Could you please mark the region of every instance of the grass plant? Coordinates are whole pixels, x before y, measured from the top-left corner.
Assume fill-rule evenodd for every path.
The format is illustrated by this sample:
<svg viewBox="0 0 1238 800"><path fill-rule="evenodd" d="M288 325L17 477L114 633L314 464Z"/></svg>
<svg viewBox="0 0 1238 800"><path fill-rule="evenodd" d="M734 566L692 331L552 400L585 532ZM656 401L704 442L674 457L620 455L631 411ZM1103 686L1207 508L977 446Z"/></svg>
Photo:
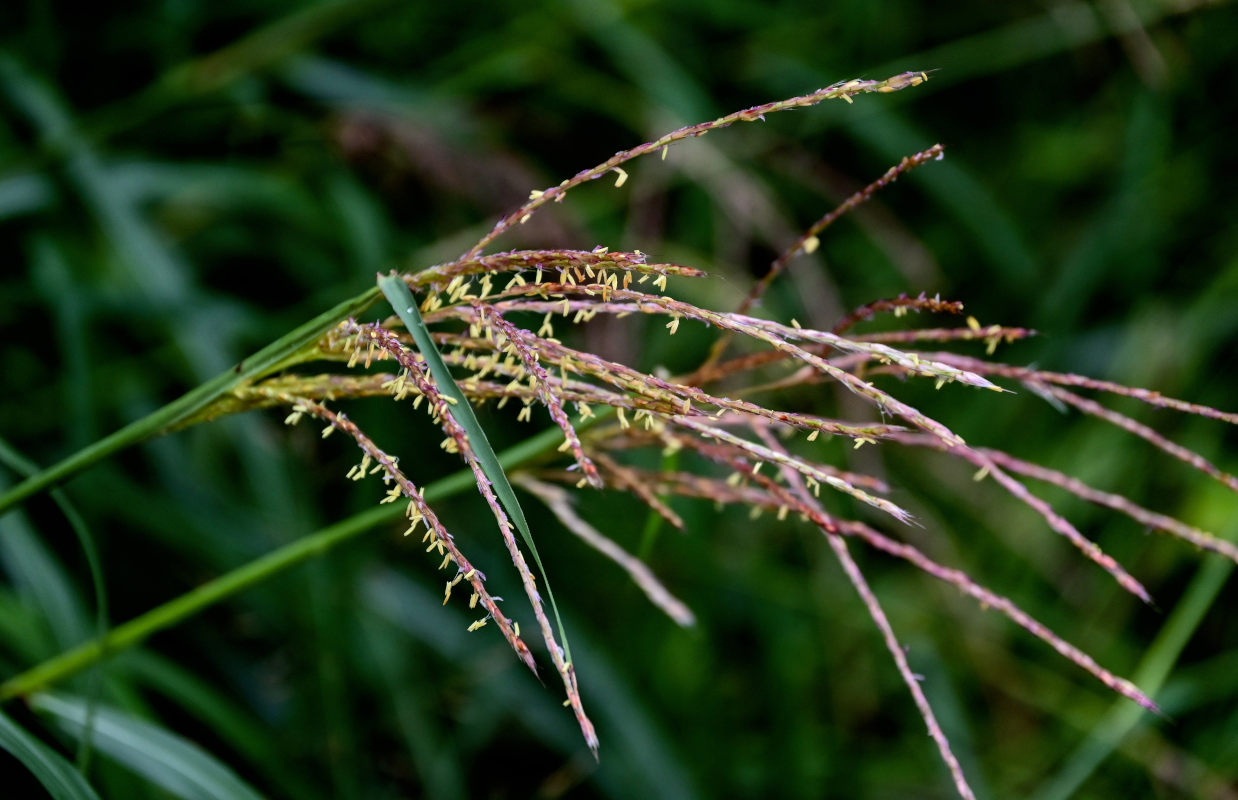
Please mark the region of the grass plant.
<svg viewBox="0 0 1238 800"><path fill-rule="evenodd" d="M1130 434L1234 491L1238 481L1197 452L1087 394L1146 404L1232 426L1238 415L1145 389L992 360L1001 346L1033 336L1031 329L981 324L956 300L906 295L865 304L821 330L752 313L797 256L814 253L828 227L907 172L931 167L946 154L940 144L909 156L805 229L759 278L734 310L706 305L680 287L710 279L709 270L610 248L486 251L584 183L607 179L622 189L637 157L666 158L671 148L727 126L829 101L881 102L859 96L913 89L931 78L926 72L904 72L883 80L848 80L815 92L676 129L531 195L458 257L430 268L379 273L376 287L345 300L185 395L0 494L0 514L135 444L245 412L277 408L288 425L308 424L351 441L360 454L343 479L373 484L378 506L282 546L120 626L4 679L0 700L23 699L73 735L159 782L163 773L123 746L126 736L150 735L153 749L189 764L190 781L220 792L258 796L244 781L202 751L110 706L95 710L95 700L51 693L65 682L218 602L399 517L406 536L416 535L443 585L441 603L468 610L467 631L482 639L492 627L534 676L553 669L586 746L597 756L606 750L586 707L590 676L573 658L565 622L551 590L570 576L545 569L514 486L541 502L569 531L625 570L647 600L680 626L693 626L697 615L653 569L580 514L601 493L621 493L646 509L653 526L690 528L672 504L690 497L728 510L727 518L797 519L819 531L876 628L960 798L976 795L890 617L852 550L869 549L899 559L1018 626L1130 705L1159 714L1152 690L1122 676L968 571L934 557L908 533L925 525L881 474L845 468L831 442L859 448L926 450L937 461L960 463L1031 511L1119 589L1150 605L1153 598L1141 579L1026 483L1029 478L1237 564L1238 550L1230 541L1054 469L975 443L899 396L915 383L949 394L984 390L993 405L1025 392ZM646 320L667 341L691 327L716 336L702 363L677 375L626 364L575 344L599 317L635 333ZM483 533L450 529L442 512L444 500L475 488L485 503L536 624L522 632L511 602L495 594L488 579L502 565L467 554ZM386 414L424 414L441 433L437 448L459 459L465 469L447 478L425 473L419 463L427 444L380 443L346 407L366 398L384 399ZM91 797L93 790L17 723L3 716L0 740L57 797ZM493 408L483 419L530 431L523 441L496 453L474 408ZM839 390L845 415L835 418L795 408L797 395ZM874 318L907 318L945 317L945 325L856 334L856 325ZM581 564L570 580L599 568ZM575 625L597 627L582 614Z"/></svg>

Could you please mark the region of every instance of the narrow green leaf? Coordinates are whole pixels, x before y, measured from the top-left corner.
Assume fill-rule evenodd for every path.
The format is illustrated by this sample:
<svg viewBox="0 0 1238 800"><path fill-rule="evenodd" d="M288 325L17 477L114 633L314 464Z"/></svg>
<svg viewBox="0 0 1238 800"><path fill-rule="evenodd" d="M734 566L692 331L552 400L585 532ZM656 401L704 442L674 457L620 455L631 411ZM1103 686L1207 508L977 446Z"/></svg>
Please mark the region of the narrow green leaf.
<svg viewBox="0 0 1238 800"><path fill-rule="evenodd" d="M101 753L145 778L165 791L184 800L261 800L262 796L235 774L230 768L198 746L160 726L111 707L99 707L95 713L95 745ZM75 697L47 694L31 697L32 708L52 717L58 725L72 735L80 736L88 713L86 701Z"/></svg>
<svg viewBox="0 0 1238 800"><path fill-rule="evenodd" d="M12 754L32 773L55 800L99 800L98 796L83 778L66 759L0 711L0 747Z"/></svg>
<svg viewBox="0 0 1238 800"><path fill-rule="evenodd" d="M61 648L70 647L89 637L92 633L88 612L78 592L75 582L60 560L59 554L49 547L26 515L18 513L0 519L0 571L7 575L12 586L25 603L42 617L56 645ZM8 484L5 476L0 475L0 491Z"/></svg>
<svg viewBox="0 0 1238 800"><path fill-rule="evenodd" d="M493 486L498 498L517 527L537 566L557 625L566 661L571 662L571 655L566 634L549 581L522 509L502 466L465 396L458 386L440 354L421 315L416 301L403 279L397 275L380 276L377 284L409 332L427 364L440 392L456 401L450 411L465 431L484 473Z"/></svg>
<svg viewBox="0 0 1238 800"><path fill-rule="evenodd" d="M337 305L295 329L238 364L161 408L32 476L0 496L0 514L19 502L132 445L186 424L214 402L242 383L260 378L295 362L303 351L314 344L323 334L342 319L360 314L377 300L378 292L371 289Z"/></svg>
<svg viewBox="0 0 1238 800"><path fill-rule="evenodd" d="M52 489L50 495L65 516L81 545L89 570L93 586L96 610L95 618L96 638L107 637L109 623L108 601L102 566L94 539L84 519L61 489ZM0 461L21 474L28 476L37 474L37 465L28 460L9 445L4 439L0 437ZM83 772L88 772L91 746L91 722L88 715L85 734L81 739L78 758L78 763ZM101 685L101 674L96 673L90 689L90 701L92 705L97 700ZM0 477L0 489L4 480Z"/></svg>

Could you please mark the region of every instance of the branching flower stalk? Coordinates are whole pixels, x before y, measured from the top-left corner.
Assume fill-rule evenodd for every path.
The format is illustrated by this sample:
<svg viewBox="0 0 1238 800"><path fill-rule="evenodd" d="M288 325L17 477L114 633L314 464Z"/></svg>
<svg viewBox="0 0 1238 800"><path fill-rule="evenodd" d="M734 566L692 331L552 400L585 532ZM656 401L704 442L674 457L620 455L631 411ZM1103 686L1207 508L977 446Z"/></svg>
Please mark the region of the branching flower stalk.
<svg viewBox="0 0 1238 800"><path fill-rule="evenodd" d="M560 487L539 481L527 475L517 476L518 484L542 500L566 528L593 548L621 567L654 605L680 626L689 627L695 624L695 615L684 603L673 595L644 563L630 554L579 516L572 506L570 495Z"/></svg>
<svg viewBox="0 0 1238 800"><path fill-rule="evenodd" d="M491 402L523 424L535 425L534 407L543 407L562 439L558 458L524 466L511 481L542 500L564 526L626 571L651 601L681 625L691 624L695 616L646 566L593 525L573 502L569 489L628 493L676 528L685 527L672 498L695 498L784 519L793 515L819 529L879 631L961 797L974 796L875 593L850 554L845 537L902 560L1009 619L1111 690L1152 712L1157 706L1144 692L962 570L939 563L878 525L915 523L909 512L889 499L886 480L823 461L817 439L832 436L855 447L927 448L968 464L1026 505L1131 593L1148 602L1148 593L1134 577L1015 476L1039 480L1238 563L1238 547L1211 534L991 446L968 443L944 423L905 403L878 382L929 378L938 389L981 388L1001 398L1006 380L1132 433L1237 491L1238 481L1199 455L1073 390L1105 392L1235 425L1238 415L1099 380L1004 364L957 353L913 350L922 343L983 346L989 356L1002 344L1035 335L1029 329L977 323L852 334L853 326L881 315L907 319L907 313L961 316L963 304L921 294L876 300L843 317L825 331L745 314L798 253L814 250L824 229L904 173L943 156L940 144L910 156L811 226L778 258L734 312L709 309L674 296L668 280L706 278L701 268L652 261L638 250L528 250L482 255L495 240L577 186L613 173L622 186L629 161L737 122L762 120L766 114L919 85L926 73L909 72L881 81L853 81L683 128L615 156L531 197L455 261L379 280L385 295L394 285L414 306L371 324L358 319L380 295L372 289L261 352L255 367L244 363L159 418L162 432L233 413L281 406L292 424L307 415L348 436L363 453L350 479L378 473L389 488L382 503L405 502L406 535L424 525L424 541L450 575L444 583L444 603L467 584L469 606L485 613L468 628L474 631L492 622L523 663L536 672L536 663L516 624L487 590L483 570L466 557L400 464L331 404L382 396L426 412L443 436L441 448L463 459L494 519L586 743L595 753L599 743L584 705L562 627L558 639L543 605L542 592L513 531L513 519L539 565L522 513L513 514L507 475L495 482L493 452L469 437L477 423L458 420L464 408ZM581 327L600 315L654 322L671 337L685 324L704 324L720 336L700 367L676 378L592 354L556 337L556 328ZM822 382L845 389L863 402L859 419L833 419L752 399ZM4 686L41 686L104 655L102 646L62 670L37 667ZM691 453L684 468L640 469L634 452ZM9 497L0 498L0 509L80 467L66 462ZM753 350L725 358L727 344L743 342ZM323 371L282 371L313 363Z"/></svg>
<svg viewBox="0 0 1238 800"><path fill-rule="evenodd" d="M703 277L703 272L672 264L650 264L640 252L533 251L478 257L479 248L550 200L561 200L565 191L655 147L652 142L534 197L459 262L405 277L408 286L428 289L420 305L428 325L463 324L463 332L434 331L445 362L461 372L455 381L470 401L519 402L518 420L529 421L532 404L543 405L564 436L562 450L571 453L572 467L542 474L584 488L630 491L671 523L683 524L662 498L668 494L701 497L785 516L791 511L820 528L880 631L962 797L973 795L882 610L840 537L846 534L908 562L1006 616L1116 692L1153 711L1154 701L999 595L865 523L828 514L815 494L823 483L906 524L911 514L883 497L885 483L796 456L773 438L772 429L849 437L858 445L881 442L935 448L971 463L1032 509L1128 590L1148 602L1148 592L1115 561L1006 471L1043 479L1053 474L991 448L974 448L940 422L903 403L859 374L930 377L939 388L951 382L1000 392L987 362L946 353L930 355L900 348L918 342L983 342L991 354L999 344L1034 334L1024 328L982 326L969 316L966 327L845 336L853 325L881 313L962 313L961 304L921 295L874 302L841 319L832 331L814 331L742 314L706 309L666 295L668 277ZM507 521L446 404L403 336L391 328L347 321L322 342L318 355L354 366L390 356L402 366L399 374L356 378L353 385L318 376L308 380L358 396L388 391L398 399L413 394L415 405L425 398L432 417L449 434L443 445L470 462L519 573L548 647L591 747L592 728L582 710L574 673L562 658L535 585ZM694 374L670 380L570 347L554 337L554 318L584 325L598 315L662 317L671 336L686 319L765 345L769 350L719 363L712 357ZM780 411L704 387L716 380L789 361L801 368L782 379L782 386L832 380L866 401L880 417L892 416L904 423L833 421L797 412ZM568 528L624 567L651 598L681 624L692 616L647 569L580 517L561 491L527 475L516 482L542 499ZM617 457L622 450L650 446L673 450L687 447L734 470L726 480L688 474L642 474ZM1204 532L1171 523L1112 496L1075 486L1075 492L1233 558L1236 550ZM579 436L567 415L569 403L586 419L600 406L617 410L616 421ZM536 333L509 320L515 314L540 318ZM941 155L934 147L899 166L906 169ZM1185 411L1200 408L1147 393L1143 396ZM809 247L815 228L790 247L789 254ZM731 429L748 426L763 443L752 442ZM1037 381L1038 372L1017 375L1025 384ZM745 309L769 282L764 280L749 296ZM651 279L657 295L636 288ZM496 287L494 277L509 273L504 287ZM821 229L838 217L828 215L816 224ZM789 255L775 262L775 273L789 261ZM1221 411L1208 416L1232 422ZM767 463L774 474L760 474Z"/></svg>

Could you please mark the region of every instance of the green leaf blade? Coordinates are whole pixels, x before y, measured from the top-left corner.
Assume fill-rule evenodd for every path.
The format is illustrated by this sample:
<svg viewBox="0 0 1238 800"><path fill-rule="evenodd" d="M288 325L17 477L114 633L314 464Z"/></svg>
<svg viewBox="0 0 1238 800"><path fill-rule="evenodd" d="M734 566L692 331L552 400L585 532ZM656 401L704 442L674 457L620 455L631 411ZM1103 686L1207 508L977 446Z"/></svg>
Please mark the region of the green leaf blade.
<svg viewBox="0 0 1238 800"><path fill-rule="evenodd" d="M416 301L404 280L398 275L379 276L378 286L411 335L421 355L425 358L431 374L440 392L456 401L450 412L465 431L484 474L491 483L498 498L518 529L536 564L558 628L566 661L571 662L571 654L564 626L544 567L522 509L500 461L489 442L467 399L444 362L421 315Z"/></svg>
<svg viewBox="0 0 1238 800"><path fill-rule="evenodd" d="M100 707L95 710L94 745L100 753L131 770L181 800L262 800L262 796L217 758L186 739L156 724L111 707ZM31 698L31 705L36 711L49 715L56 724L72 735L80 737L87 718L87 701L74 697L41 693Z"/></svg>
<svg viewBox="0 0 1238 800"><path fill-rule="evenodd" d="M54 800L99 800L98 796L85 780L65 758L20 726L4 713L0 711L0 747L15 757L33 774Z"/></svg>

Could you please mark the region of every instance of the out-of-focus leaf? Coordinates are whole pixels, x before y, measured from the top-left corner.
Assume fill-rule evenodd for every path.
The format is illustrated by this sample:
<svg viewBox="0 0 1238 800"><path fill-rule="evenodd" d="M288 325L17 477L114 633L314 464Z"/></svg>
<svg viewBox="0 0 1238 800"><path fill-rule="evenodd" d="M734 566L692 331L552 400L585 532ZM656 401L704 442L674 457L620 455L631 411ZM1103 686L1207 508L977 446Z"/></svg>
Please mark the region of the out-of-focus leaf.
<svg viewBox="0 0 1238 800"><path fill-rule="evenodd" d="M93 744L102 755L123 765L176 797L186 800L259 800L262 796L220 761L200 747L160 726L109 707L94 710ZM87 705L84 700L69 696L44 694L31 697L32 708L52 717L56 724L74 737L81 735L87 714Z"/></svg>
<svg viewBox="0 0 1238 800"><path fill-rule="evenodd" d="M40 176L28 174L17 174L0 179L0 220L8 219L42 210L54 202L55 194L52 184Z"/></svg>
<svg viewBox="0 0 1238 800"><path fill-rule="evenodd" d="M55 800L98 800L98 796L85 780L67 760L20 726L5 714L0 711L0 746L23 763Z"/></svg>
<svg viewBox="0 0 1238 800"><path fill-rule="evenodd" d="M92 634L89 618L80 596L63 567L34 531L26 515L14 513L0 518L0 561L21 596L31 605L39 609L61 650L82 642ZM0 477L0 490L6 488L6 482Z"/></svg>

